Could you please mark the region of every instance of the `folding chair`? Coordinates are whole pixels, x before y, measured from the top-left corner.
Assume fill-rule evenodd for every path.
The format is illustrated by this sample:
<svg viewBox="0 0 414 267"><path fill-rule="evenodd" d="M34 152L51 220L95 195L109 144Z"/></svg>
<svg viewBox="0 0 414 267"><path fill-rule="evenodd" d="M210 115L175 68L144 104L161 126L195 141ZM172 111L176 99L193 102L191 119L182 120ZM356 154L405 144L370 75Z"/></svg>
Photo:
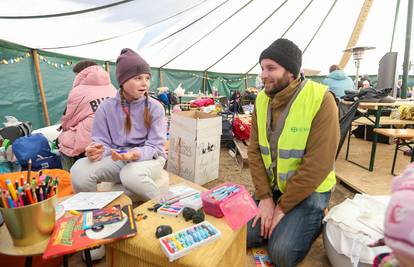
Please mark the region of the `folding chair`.
<svg viewBox="0 0 414 267"><path fill-rule="evenodd" d="M347 148L346 153L346 159L348 159L349 148L350 142L351 130L352 122L362 116L358 114L358 111L359 101L355 101L352 105L346 105L340 102L338 104L339 114L340 136L340 140L337 151L336 158L338 158L339 153L342 147L344 142L347 135L348 134Z"/></svg>

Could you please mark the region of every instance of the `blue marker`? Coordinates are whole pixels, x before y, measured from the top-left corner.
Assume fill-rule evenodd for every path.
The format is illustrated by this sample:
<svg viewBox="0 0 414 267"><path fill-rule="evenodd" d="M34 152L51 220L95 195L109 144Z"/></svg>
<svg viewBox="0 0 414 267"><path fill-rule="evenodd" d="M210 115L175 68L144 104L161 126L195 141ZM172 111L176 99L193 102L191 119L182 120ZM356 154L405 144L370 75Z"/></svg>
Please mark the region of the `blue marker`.
<svg viewBox="0 0 414 267"><path fill-rule="evenodd" d="M128 150L118 149L115 151L120 154L124 154L128 152Z"/></svg>

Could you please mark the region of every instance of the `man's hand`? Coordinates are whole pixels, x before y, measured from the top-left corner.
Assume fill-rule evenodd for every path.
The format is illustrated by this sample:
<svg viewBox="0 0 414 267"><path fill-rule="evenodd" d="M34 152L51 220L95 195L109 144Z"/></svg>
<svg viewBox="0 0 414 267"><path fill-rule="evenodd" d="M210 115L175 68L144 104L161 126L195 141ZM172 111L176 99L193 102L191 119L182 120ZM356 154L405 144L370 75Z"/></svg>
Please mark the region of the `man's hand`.
<svg viewBox="0 0 414 267"><path fill-rule="evenodd" d="M116 150L112 150L112 154L111 154L113 162L114 161L118 161L120 160L125 161L129 161L136 160L140 159L141 155L140 155L139 151L134 150L130 150L126 152L122 151L122 153L118 153L120 152Z"/></svg>
<svg viewBox="0 0 414 267"><path fill-rule="evenodd" d="M268 237L266 238L270 238L271 235L273 231L277 226L281 220L284 216L285 215L283 211L282 211L278 205L277 205L274 210L272 221L270 229L268 233Z"/></svg>
<svg viewBox="0 0 414 267"><path fill-rule="evenodd" d="M260 200L258 207L259 208L259 212L254 219L252 226L254 228L259 218L261 219L261 234L260 234L263 238L267 238L269 235L269 231L272 224L273 212L274 214L275 206L272 197L271 197Z"/></svg>
<svg viewBox="0 0 414 267"><path fill-rule="evenodd" d="M96 161L100 160L105 149L104 148L103 144L95 143L90 143L85 149L85 156L89 158L88 159L92 161Z"/></svg>

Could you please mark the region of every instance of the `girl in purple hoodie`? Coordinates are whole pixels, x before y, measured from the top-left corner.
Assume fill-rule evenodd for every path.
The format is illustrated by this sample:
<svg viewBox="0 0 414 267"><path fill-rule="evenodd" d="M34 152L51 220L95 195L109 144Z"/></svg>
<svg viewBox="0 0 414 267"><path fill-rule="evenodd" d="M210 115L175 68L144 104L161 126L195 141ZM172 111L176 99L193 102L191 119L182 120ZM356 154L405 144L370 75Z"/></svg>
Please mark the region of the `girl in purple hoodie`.
<svg viewBox="0 0 414 267"><path fill-rule="evenodd" d="M71 170L72 184L75 192L96 191L97 182L113 182L121 184L125 192L135 200L148 200L160 195L160 190L155 181L160 178L166 159L164 151L164 145L166 141L166 131L164 123L164 109L160 103L148 96L151 75L150 68L146 61L131 49L126 48L121 51L116 63L116 76L120 89L116 96L107 100L101 104L97 110L92 130L92 143L87 146L85 152L86 158L77 161Z"/></svg>

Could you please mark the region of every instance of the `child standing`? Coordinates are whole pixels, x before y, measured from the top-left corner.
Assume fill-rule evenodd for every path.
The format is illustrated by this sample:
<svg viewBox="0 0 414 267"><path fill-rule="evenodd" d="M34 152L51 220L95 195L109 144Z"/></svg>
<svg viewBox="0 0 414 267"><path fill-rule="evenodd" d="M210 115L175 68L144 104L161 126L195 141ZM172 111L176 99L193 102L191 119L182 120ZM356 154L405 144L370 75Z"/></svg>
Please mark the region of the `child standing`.
<svg viewBox="0 0 414 267"><path fill-rule="evenodd" d="M87 191L96 191L96 185L100 182L110 182L121 183L128 195L132 196L136 200L147 200L155 197L160 194L160 190L155 182L160 177L165 161L164 147L166 135L166 131L164 123L164 110L161 104L148 96L151 75L150 68L146 61L131 49L126 48L121 51L116 63L116 76L120 89L115 97L107 100L98 108L92 130L92 142L86 149L86 158L80 160L72 167L71 172L73 187L76 192Z"/></svg>

